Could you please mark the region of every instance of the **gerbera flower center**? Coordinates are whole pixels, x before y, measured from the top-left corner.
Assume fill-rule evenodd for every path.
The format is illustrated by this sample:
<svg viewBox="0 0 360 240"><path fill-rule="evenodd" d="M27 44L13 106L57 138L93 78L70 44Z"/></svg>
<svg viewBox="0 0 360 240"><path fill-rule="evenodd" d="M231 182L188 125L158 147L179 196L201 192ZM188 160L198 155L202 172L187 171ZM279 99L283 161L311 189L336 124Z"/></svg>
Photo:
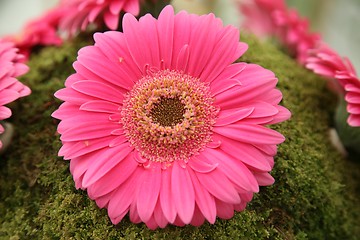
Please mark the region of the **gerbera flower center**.
<svg viewBox="0 0 360 240"><path fill-rule="evenodd" d="M177 160L187 161L192 155L198 153L211 140L212 126L215 122L215 118L218 111L213 105L213 99L210 94L209 87L198 79L180 72L167 70L163 70L158 72L152 76L147 76L138 81L125 97L121 113L122 118L121 122L125 131L125 134L131 145L135 147L145 159L157 162L171 162Z"/></svg>
<svg viewBox="0 0 360 240"><path fill-rule="evenodd" d="M173 126L179 123L181 123L184 118L183 115L185 112L185 106L178 97L172 98L167 98L161 97L159 101L155 103L151 111L150 110L150 115L152 118L154 122L158 123L162 126Z"/></svg>

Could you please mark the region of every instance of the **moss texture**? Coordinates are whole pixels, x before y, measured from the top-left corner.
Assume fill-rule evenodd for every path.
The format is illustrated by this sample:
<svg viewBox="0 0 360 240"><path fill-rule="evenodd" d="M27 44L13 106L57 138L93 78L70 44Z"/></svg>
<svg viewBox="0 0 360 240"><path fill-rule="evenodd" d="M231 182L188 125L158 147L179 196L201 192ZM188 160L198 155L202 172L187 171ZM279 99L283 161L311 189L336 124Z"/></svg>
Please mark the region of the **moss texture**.
<svg viewBox="0 0 360 240"><path fill-rule="evenodd" d="M287 137L286 142L280 146L272 174L277 182L271 187L262 188L244 212L238 213L230 220L217 220L213 226L207 223L198 228L190 226L182 227L169 226L155 231L148 230L144 224L133 225L127 217L118 226L113 226L107 216L106 210L98 208L95 203L88 198L86 192L75 189L68 162L56 156L61 144L56 133L57 121L49 116L60 104L53 96L54 92L63 87L64 79L73 72L72 63L76 58L78 49L82 46L93 43L84 36L59 48L54 47L43 49L30 60L31 72L22 78L32 89L33 94L13 104L14 114L10 121L16 125L16 136L11 146L5 154L0 157L0 239L239 239L354 239L360 235L359 222L359 193L360 173L359 166L342 158L332 147L328 138L328 128L332 125L331 118L335 104L334 96L327 91L323 80L310 73L270 45L259 42L251 36L243 37L243 41L248 42L250 46L249 51L239 60L259 64L274 71L280 80L278 86L284 94L283 105L290 109L293 115L291 120L273 127Z"/></svg>

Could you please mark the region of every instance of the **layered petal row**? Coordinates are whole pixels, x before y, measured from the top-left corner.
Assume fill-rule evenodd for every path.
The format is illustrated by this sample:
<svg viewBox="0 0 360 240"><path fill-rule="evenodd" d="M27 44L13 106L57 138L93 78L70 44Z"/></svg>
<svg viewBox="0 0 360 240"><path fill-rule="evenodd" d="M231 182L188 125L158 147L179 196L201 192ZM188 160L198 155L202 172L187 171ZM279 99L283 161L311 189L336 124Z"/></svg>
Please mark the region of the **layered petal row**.
<svg viewBox="0 0 360 240"><path fill-rule="evenodd" d="M24 55L18 54L18 49L14 47L13 43L2 40L0 40L0 121L9 118L12 114L11 110L7 107L3 106L10 103L21 97L29 95L31 92L31 90L16 78L24 74L28 71L28 67L23 63L24 59ZM4 130L3 126L0 123L0 134L2 134ZM0 140L0 148L3 146Z"/></svg>

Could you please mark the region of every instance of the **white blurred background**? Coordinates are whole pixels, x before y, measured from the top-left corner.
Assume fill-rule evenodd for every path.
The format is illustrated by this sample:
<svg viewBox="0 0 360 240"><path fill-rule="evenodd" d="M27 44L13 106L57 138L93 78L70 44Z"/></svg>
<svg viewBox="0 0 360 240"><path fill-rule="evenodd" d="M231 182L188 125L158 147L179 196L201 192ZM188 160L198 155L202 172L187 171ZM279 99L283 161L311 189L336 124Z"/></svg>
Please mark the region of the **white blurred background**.
<svg viewBox="0 0 360 240"><path fill-rule="evenodd" d="M59 0L0 0L0 37L5 35L18 33L22 28L23 24L27 21L41 15L45 10L55 5Z"/></svg>
<svg viewBox="0 0 360 240"><path fill-rule="evenodd" d="M312 29L321 33L323 38L330 46L338 51L341 55L349 57L355 66L360 75L360 0L287 0L290 7L297 8L301 15L308 17L311 21ZM25 22L39 15L47 9L55 5L59 0L0 0L0 37L5 35L18 33ZM211 12L222 18L226 24L231 24L239 26L240 18L234 4L234 0L172 0L176 9L187 9L188 11L201 14Z"/></svg>

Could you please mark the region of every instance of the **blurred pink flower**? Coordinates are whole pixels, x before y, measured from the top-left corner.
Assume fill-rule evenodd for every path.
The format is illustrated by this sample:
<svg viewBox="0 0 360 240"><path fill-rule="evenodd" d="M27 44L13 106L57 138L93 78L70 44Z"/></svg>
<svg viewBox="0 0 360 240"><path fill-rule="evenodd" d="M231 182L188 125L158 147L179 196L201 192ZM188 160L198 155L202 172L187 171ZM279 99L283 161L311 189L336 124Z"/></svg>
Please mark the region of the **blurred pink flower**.
<svg viewBox="0 0 360 240"><path fill-rule="evenodd" d="M245 18L242 27L250 31L256 35L260 37L267 37L276 34L277 30L272 14L276 10L286 11L286 6L284 0L238 0L240 4L239 6L241 11Z"/></svg>
<svg viewBox="0 0 360 240"><path fill-rule="evenodd" d="M260 37L273 37L277 38L281 45L285 47L293 57L297 59L303 65L307 57L307 51L316 47L320 37L318 33L311 33L307 19L301 18L295 10L288 9L284 1L280 0L270 1L272 0L239 0L240 4L240 9L245 18L243 25L243 27Z"/></svg>
<svg viewBox="0 0 360 240"><path fill-rule="evenodd" d="M60 28L73 35L80 30L84 31L90 23L105 22L105 24L109 29L113 30L117 29L120 20L121 12L127 12L137 16L140 10L140 0L62 0L60 5L67 9L67 13L61 21Z"/></svg>
<svg viewBox="0 0 360 240"><path fill-rule="evenodd" d="M21 83L15 78L24 74L28 71L28 67L22 62L24 57L16 52L18 51L15 47L14 49L14 44L0 39L0 121L9 118L12 114L10 109L4 105L14 101L19 98L30 94L31 92L29 88ZM3 133L4 129L0 123L0 134ZM3 146L0 140L0 148Z"/></svg>
<svg viewBox="0 0 360 240"><path fill-rule="evenodd" d="M339 54L323 43L318 48L314 49L309 52L309 56L306 60L306 67L312 71L317 74L329 78L330 88L336 92L342 97L345 95L345 99L348 105L347 109L350 114L348 121L349 125L354 126L360 126L360 92L359 90L360 82L356 74L356 72L352 64L348 58L342 58Z"/></svg>
<svg viewBox="0 0 360 240"><path fill-rule="evenodd" d="M289 10L285 11L281 10L275 10L272 15L277 29L276 35L282 45L286 47L291 55L295 57L299 63L304 64L308 56L308 51L312 49L316 48L321 38L319 34L315 33L311 33L308 20L300 17L297 11L293 10Z"/></svg>
<svg viewBox="0 0 360 240"><path fill-rule="evenodd" d="M19 49L19 53L24 55L28 59L34 47L41 46L55 45L58 46L62 44L62 40L58 33L58 29L60 18L61 20L66 13L67 15L65 8L55 8L50 10L40 17L31 21L26 24L23 30L19 35L10 36L3 38L7 40L14 42L17 49Z"/></svg>
<svg viewBox="0 0 360 240"><path fill-rule="evenodd" d="M234 211L242 211L260 186L272 185L274 180L269 173L274 165L274 156L277 151L276 145L284 141L284 137L279 133L266 127L290 118L290 111L278 105L282 98L281 92L276 89L277 79L273 72L254 64L234 63L247 49L247 45L239 41L239 31L231 26L223 27L221 21L212 14L201 16L192 15L183 11L175 15L172 6L163 8L158 20L147 14L138 20L130 14L125 15L123 21L123 33L113 31L94 34L95 45L82 48L74 65L76 72L66 80L64 89L57 91L55 96L65 102L52 115L60 121L58 128L63 145L58 154L70 161L70 169L77 188L87 189L89 197L95 200L99 207L107 208L111 221L117 225L128 212L132 223L144 222L151 229L172 224L180 226L187 224L199 226L206 220L213 224L217 216L224 219L232 218Z"/></svg>
<svg viewBox="0 0 360 240"><path fill-rule="evenodd" d="M356 77L356 72L349 59L341 57L339 54L325 44L323 43L316 48L311 50L308 55L309 55L306 61L306 67L311 70L312 70L317 74L326 77L332 78L336 78L340 75L339 82L343 88L346 83L347 83L346 79L350 79Z"/></svg>

